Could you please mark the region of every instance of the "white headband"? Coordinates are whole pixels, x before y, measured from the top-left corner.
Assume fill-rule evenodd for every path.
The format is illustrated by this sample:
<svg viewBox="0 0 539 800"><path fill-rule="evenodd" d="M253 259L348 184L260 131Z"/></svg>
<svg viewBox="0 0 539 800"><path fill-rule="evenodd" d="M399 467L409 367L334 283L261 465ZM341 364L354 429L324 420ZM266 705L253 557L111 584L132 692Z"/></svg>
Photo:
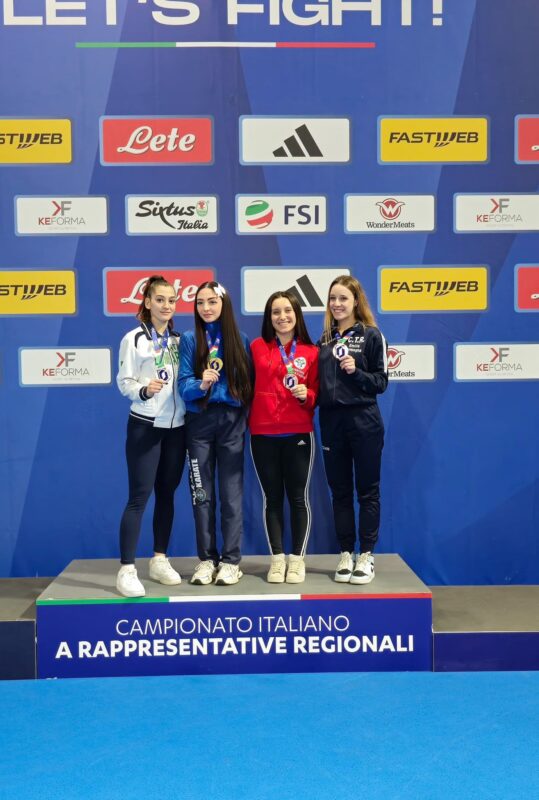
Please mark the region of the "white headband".
<svg viewBox="0 0 539 800"><path fill-rule="evenodd" d="M216 295L222 299L223 295L227 293L225 289L221 284L217 283L217 284L213 289Z"/></svg>

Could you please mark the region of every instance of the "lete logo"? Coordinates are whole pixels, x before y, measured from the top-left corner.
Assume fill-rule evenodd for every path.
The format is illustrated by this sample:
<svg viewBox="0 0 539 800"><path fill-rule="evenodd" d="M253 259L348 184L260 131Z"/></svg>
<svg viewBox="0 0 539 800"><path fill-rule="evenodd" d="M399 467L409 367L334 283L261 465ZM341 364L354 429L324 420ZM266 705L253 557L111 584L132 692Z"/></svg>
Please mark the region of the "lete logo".
<svg viewBox="0 0 539 800"><path fill-rule="evenodd" d="M101 148L101 163L106 166L127 164L154 165L170 164L174 165L193 164L210 164L213 160L213 125L212 118L160 117L135 118L131 117L102 117L100 142Z"/></svg>

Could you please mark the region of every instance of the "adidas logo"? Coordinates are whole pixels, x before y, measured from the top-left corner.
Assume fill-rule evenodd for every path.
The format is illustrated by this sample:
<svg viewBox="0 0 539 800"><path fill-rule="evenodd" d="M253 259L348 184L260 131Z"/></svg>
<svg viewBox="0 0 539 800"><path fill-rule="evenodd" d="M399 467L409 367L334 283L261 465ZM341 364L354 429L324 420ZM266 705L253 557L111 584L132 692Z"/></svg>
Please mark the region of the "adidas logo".
<svg viewBox="0 0 539 800"><path fill-rule="evenodd" d="M297 444L297 446L305 446L307 444L304 440L300 440Z"/></svg>
<svg viewBox="0 0 539 800"><path fill-rule="evenodd" d="M303 309L307 306L311 308L320 307L324 308L324 303L318 294L314 286L306 274L297 279L294 285L293 285L286 290L294 295ZM299 292L300 288L303 295Z"/></svg>
<svg viewBox="0 0 539 800"><path fill-rule="evenodd" d="M273 155L278 158L296 157L323 157L323 154L305 123L295 129L295 135L289 137L284 140L284 145L273 151Z"/></svg>

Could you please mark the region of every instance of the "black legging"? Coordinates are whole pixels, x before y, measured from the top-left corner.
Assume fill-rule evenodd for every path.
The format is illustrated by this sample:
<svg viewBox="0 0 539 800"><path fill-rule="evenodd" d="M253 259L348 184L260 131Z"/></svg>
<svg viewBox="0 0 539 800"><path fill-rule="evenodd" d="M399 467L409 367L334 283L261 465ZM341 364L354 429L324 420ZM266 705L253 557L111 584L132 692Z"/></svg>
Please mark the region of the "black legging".
<svg viewBox="0 0 539 800"><path fill-rule="evenodd" d="M274 556L283 553L283 506L285 489L290 506L290 517L292 537L292 554L303 557L306 549L311 525L311 512L309 500L309 486L314 454L314 441L312 432L282 437L275 437L260 435L251 435L251 446L254 464L264 495L264 521L271 552Z"/></svg>
<svg viewBox="0 0 539 800"><path fill-rule="evenodd" d="M186 456L185 433L184 426L173 428L157 428L129 417L127 429L126 452L129 482L129 499L122 516L120 528L120 551L122 564L134 564L143 513L153 489L155 492L155 505L153 518L154 552L166 553L170 538L174 514L174 493L181 480Z"/></svg>

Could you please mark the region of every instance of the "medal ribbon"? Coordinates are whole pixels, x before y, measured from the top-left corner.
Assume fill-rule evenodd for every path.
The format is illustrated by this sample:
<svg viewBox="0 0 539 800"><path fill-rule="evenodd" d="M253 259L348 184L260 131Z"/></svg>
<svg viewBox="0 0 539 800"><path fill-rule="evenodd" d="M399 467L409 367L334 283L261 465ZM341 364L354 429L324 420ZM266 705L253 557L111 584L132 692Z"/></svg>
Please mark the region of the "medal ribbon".
<svg viewBox="0 0 539 800"><path fill-rule="evenodd" d="M289 375L295 375L295 371L293 367L293 362L296 350L297 342L296 338L293 339L292 344L290 350L290 356L287 355L284 347L281 343L277 336L276 341L280 351L283 363L285 364L286 370Z"/></svg>
<svg viewBox="0 0 539 800"><path fill-rule="evenodd" d="M155 357L155 366L159 368L163 366L165 352L167 348L170 330L167 327L161 338L161 343L160 345L156 330L152 326L151 333Z"/></svg>
<svg viewBox="0 0 539 800"><path fill-rule="evenodd" d="M351 336L351 333L341 337L339 333L338 330L335 334L334 338L338 340L337 341L336 344L341 345L346 344L349 340Z"/></svg>
<svg viewBox="0 0 539 800"><path fill-rule="evenodd" d="M206 333L206 337L209 353L209 357L208 361L210 362L216 358L218 353L220 343L221 339L218 335L212 344L211 338L207 330Z"/></svg>

